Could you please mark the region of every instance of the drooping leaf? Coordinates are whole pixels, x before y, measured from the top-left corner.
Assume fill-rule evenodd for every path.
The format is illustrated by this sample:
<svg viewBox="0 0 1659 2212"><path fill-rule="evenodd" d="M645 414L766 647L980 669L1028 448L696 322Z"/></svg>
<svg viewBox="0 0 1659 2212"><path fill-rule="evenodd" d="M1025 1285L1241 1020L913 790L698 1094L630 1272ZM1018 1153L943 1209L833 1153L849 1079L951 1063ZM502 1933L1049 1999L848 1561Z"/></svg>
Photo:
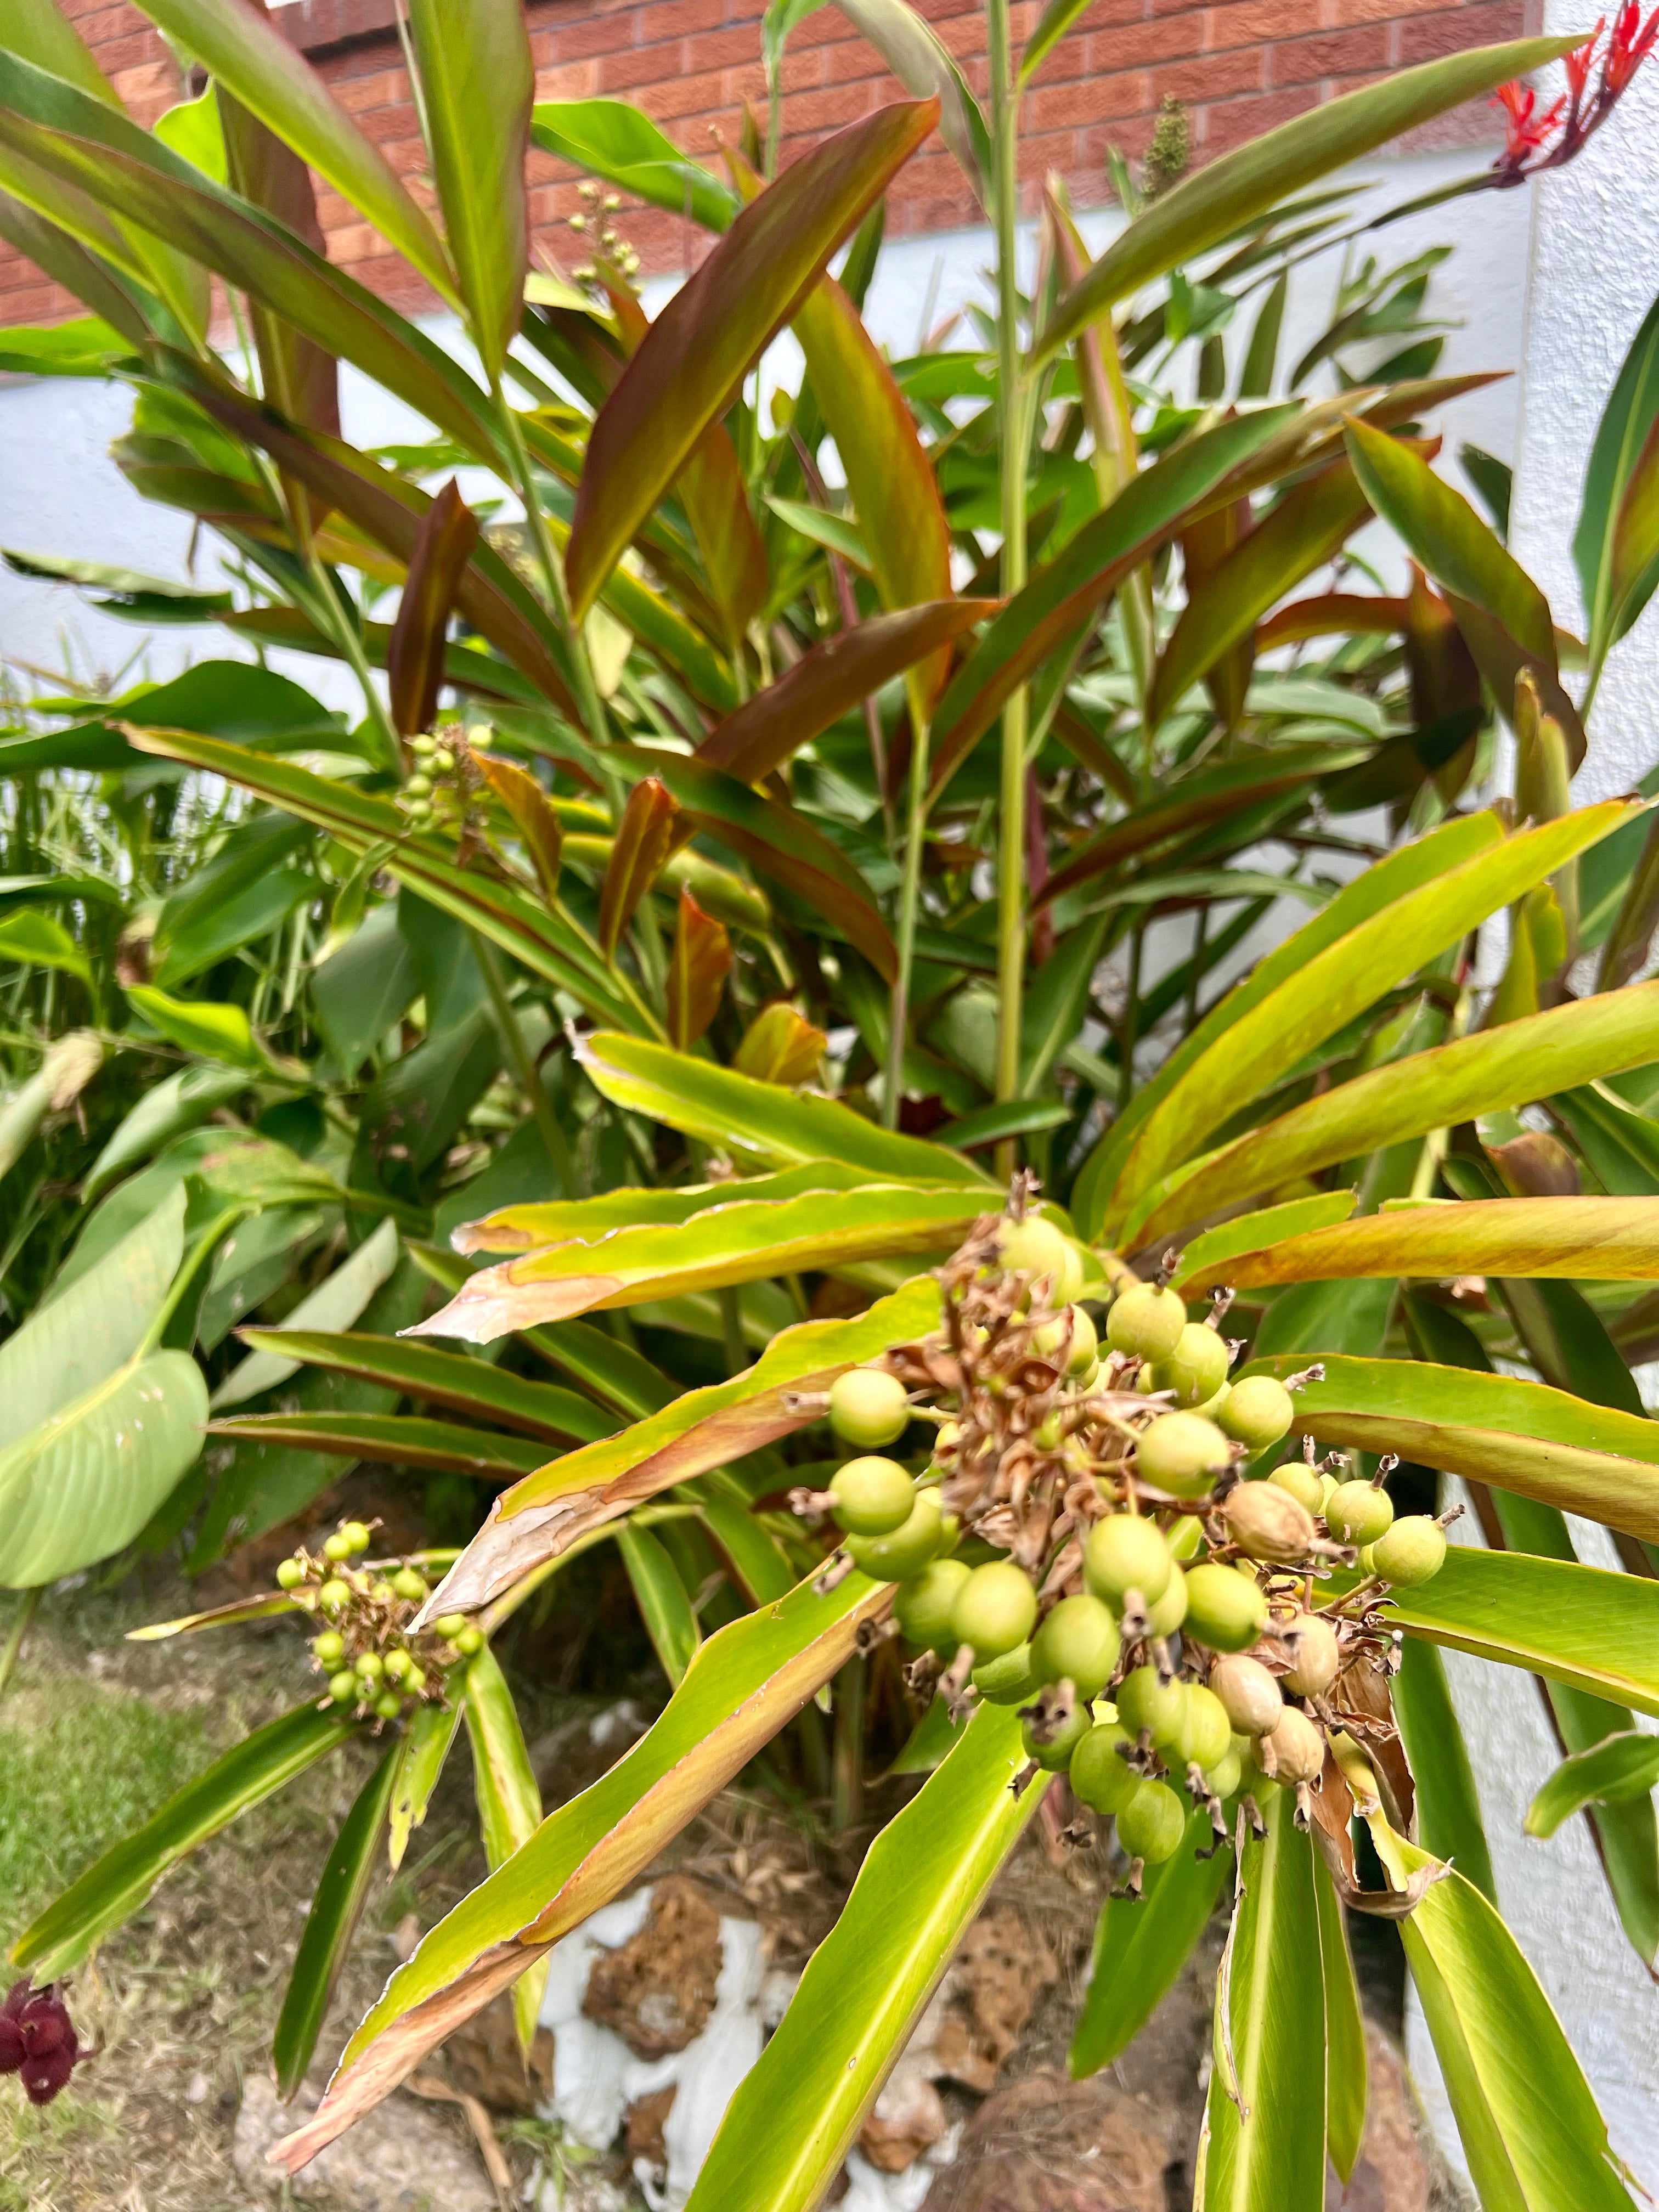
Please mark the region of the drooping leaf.
<svg viewBox="0 0 1659 2212"><path fill-rule="evenodd" d="M459 1688L446 1705L423 1702L418 1705L402 1740L388 1820L388 1859L394 1874L401 1866L412 1830L423 1824L432 1796L461 1723L465 1691Z"/></svg>
<svg viewBox="0 0 1659 2212"><path fill-rule="evenodd" d="M540 1795L512 1694L488 1644L467 1662L463 1709L472 1753L475 1793L486 1861L492 1875L506 1865L538 1831L542 1819ZM535 2034L546 1967L532 1961L513 1984L512 2002L521 2050L527 2054Z"/></svg>
<svg viewBox="0 0 1659 2212"><path fill-rule="evenodd" d="M690 1185L617 1188L588 1198L511 1205L456 1230L451 1241L459 1252L526 1253L577 1239L593 1240L618 1227L653 1224L665 1225L687 1222L708 1209L735 1202L779 1202L813 1190L854 1190L868 1180L867 1174L855 1168L817 1161L768 1175Z"/></svg>
<svg viewBox="0 0 1659 2212"><path fill-rule="evenodd" d="M19 907L0 917L0 962L21 966L35 966L58 969L89 977L88 959L69 931L55 919L31 907Z"/></svg>
<svg viewBox="0 0 1659 2212"><path fill-rule="evenodd" d="M246 1011L236 1004L180 1000L153 986L135 983L127 987L127 996L136 1010L166 1039L187 1052L251 1073L265 1071L268 1063L253 1035Z"/></svg>
<svg viewBox="0 0 1659 2212"><path fill-rule="evenodd" d="M1406 1641L1392 1688L1393 1703L1416 1786L1416 1802L1424 1844L1440 1859L1454 1863L1495 1905L1498 1899L1473 1766L1437 1648L1413 1638Z"/></svg>
<svg viewBox="0 0 1659 2212"><path fill-rule="evenodd" d="M836 0L842 12L877 50L895 77L918 100L938 99L938 128L977 195L984 200L993 167L989 132L981 111L957 62L927 19L904 0Z"/></svg>
<svg viewBox="0 0 1659 2212"><path fill-rule="evenodd" d="M1609 1736L1593 1747L1565 1759L1534 1795L1523 1823L1528 1835L1547 1839L1575 1813L1592 1804L1622 1803L1647 1796L1659 1781L1659 1736L1633 1730Z"/></svg>
<svg viewBox="0 0 1659 2212"><path fill-rule="evenodd" d="M509 1482L537 1469L547 1457L547 1447L528 1440L420 1417L324 1410L216 1418L209 1427L210 1435L268 1447L285 1447L350 1459L368 1458L393 1466L459 1473L488 1481Z"/></svg>
<svg viewBox="0 0 1659 2212"><path fill-rule="evenodd" d="M737 196L706 167L684 155L641 109L625 101L595 99L538 102L532 112L532 134L536 145L572 164L581 174L602 178L648 204L688 217L712 232L725 232L738 209Z"/></svg>
<svg viewBox="0 0 1659 2212"><path fill-rule="evenodd" d="M1182 1841L1171 1858L1145 1871L1141 1900L1109 1899L1102 1908L1094 1942L1092 1972L1070 2049L1068 2066L1074 2078L1092 2075L1110 2063L1128 2047L1183 1970L1214 1911L1234 1867L1231 1854L1224 1850L1201 1859L1197 1854L1212 1841L1208 1817L1202 1811L1190 1818Z"/></svg>

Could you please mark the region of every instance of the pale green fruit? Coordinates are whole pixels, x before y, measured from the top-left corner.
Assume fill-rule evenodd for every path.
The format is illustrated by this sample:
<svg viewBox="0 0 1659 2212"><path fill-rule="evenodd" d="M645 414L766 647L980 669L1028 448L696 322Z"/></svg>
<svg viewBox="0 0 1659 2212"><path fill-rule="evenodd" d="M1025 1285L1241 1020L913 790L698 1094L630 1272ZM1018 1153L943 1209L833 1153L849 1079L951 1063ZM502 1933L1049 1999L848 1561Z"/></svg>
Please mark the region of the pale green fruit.
<svg viewBox="0 0 1659 2212"><path fill-rule="evenodd" d="M1216 1395L1228 1378L1229 1350L1219 1333L1203 1324L1188 1322L1183 1327L1172 1352L1156 1364L1151 1386L1156 1389L1173 1391L1176 1406L1193 1409Z"/></svg>
<svg viewBox="0 0 1659 2212"><path fill-rule="evenodd" d="M306 1569L299 1559L289 1558L280 1561L275 1571L275 1578L279 1588L286 1591L294 1589L306 1579Z"/></svg>
<svg viewBox="0 0 1659 2212"><path fill-rule="evenodd" d="M943 1650L948 1657L957 1648L952 1638L951 1618L956 1601L969 1578L970 1569L955 1559L935 1559L917 1577L902 1583L894 1602L894 1613L905 1640L915 1648Z"/></svg>
<svg viewBox="0 0 1659 2212"><path fill-rule="evenodd" d="M1098 1723L1089 1729L1073 1750L1070 1766L1071 1786L1079 1802L1097 1814L1115 1814L1127 1804L1140 1785L1140 1778L1119 1753L1117 1746L1133 1741L1120 1723Z"/></svg>
<svg viewBox="0 0 1659 2212"><path fill-rule="evenodd" d="M1173 1747L1183 1762L1206 1770L1224 1757L1231 1749L1232 1730L1226 1709L1212 1690L1193 1684L1188 1687L1176 1740Z"/></svg>
<svg viewBox="0 0 1659 2212"><path fill-rule="evenodd" d="M1267 1449L1287 1434L1294 1418L1294 1405L1291 1395L1275 1376L1248 1375L1234 1383L1219 1424L1230 1436L1256 1451Z"/></svg>
<svg viewBox="0 0 1659 2212"><path fill-rule="evenodd" d="M473 1626L468 1624L454 1640L457 1651L462 1657L470 1657L476 1655L483 1647L484 1640L482 1632Z"/></svg>
<svg viewBox="0 0 1659 2212"><path fill-rule="evenodd" d="M1267 1600L1253 1577L1230 1566L1206 1560L1187 1573L1188 1615L1183 1632L1216 1652L1242 1651L1258 1638L1267 1620Z"/></svg>
<svg viewBox="0 0 1659 2212"><path fill-rule="evenodd" d="M999 1232L998 1255L1003 1269L1030 1277L1047 1279L1051 1286L1052 1303L1068 1303L1073 1291L1067 1287L1075 1271L1080 1279L1080 1269L1069 1241L1057 1225L1035 1212L1020 1222L1006 1222Z"/></svg>
<svg viewBox="0 0 1659 2212"><path fill-rule="evenodd" d="M832 1510L837 1523L848 1533L862 1536L882 1536L899 1528L908 1520L915 1502L915 1486L909 1474L895 1461L879 1456L863 1456L846 1462L832 1478L828 1487L836 1502Z"/></svg>
<svg viewBox="0 0 1659 2212"><path fill-rule="evenodd" d="M1068 1770L1075 1747L1091 1730L1092 1722L1086 1703L1078 1702L1064 1723L1046 1741L1041 1740L1032 1719L1022 1723L1022 1737L1025 1755L1046 1771L1057 1772Z"/></svg>
<svg viewBox="0 0 1659 2212"><path fill-rule="evenodd" d="M1174 1572L1168 1542L1155 1522L1143 1516L1120 1512L1097 1522L1089 1530L1083 1547L1083 1574L1091 1591L1120 1610L1129 1589L1137 1589L1150 1605L1163 1595Z"/></svg>
<svg viewBox="0 0 1659 2212"><path fill-rule="evenodd" d="M1358 1545L1374 1543L1389 1530L1394 1521L1394 1507L1386 1492L1361 1479L1344 1482L1335 1488L1325 1504L1325 1518L1332 1534L1342 1542Z"/></svg>
<svg viewBox="0 0 1659 2212"><path fill-rule="evenodd" d="M391 1578L392 1589L398 1597L412 1601L417 1601L428 1595L428 1587L424 1577L414 1568L407 1566L400 1569Z"/></svg>
<svg viewBox="0 0 1659 2212"><path fill-rule="evenodd" d="M1184 1625L1188 1608L1187 1578L1183 1572L1173 1571L1163 1595L1147 1607L1148 1633L1154 1638L1168 1638Z"/></svg>
<svg viewBox="0 0 1659 2212"><path fill-rule="evenodd" d="M887 1534L872 1537L848 1536L845 1547L860 1570L879 1580L903 1583L920 1574L940 1548L943 1517L937 1490L917 1491L912 1510L904 1523Z"/></svg>
<svg viewBox="0 0 1659 2212"><path fill-rule="evenodd" d="M1210 1790L1218 1799L1229 1799L1238 1790L1243 1779L1243 1763L1237 1750L1230 1746L1226 1753L1214 1766L1205 1770L1204 1779Z"/></svg>
<svg viewBox="0 0 1659 2212"><path fill-rule="evenodd" d="M1430 1580L1439 1571L1446 1558L1448 1544L1444 1531L1428 1516L1409 1516L1395 1522L1372 1547L1373 1571L1399 1587L1413 1587Z"/></svg>
<svg viewBox="0 0 1659 2212"><path fill-rule="evenodd" d="M344 1645L343 1638L337 1632L329 1631L319 1635L312 1641L311 1648L313 1655L319 1663L327 1668L336 1667L343 1655Z"/></svg>
<svg viewBox="0 0 1659 2212"><path fill-rule="evenodd" d="M989 1703L1006 1705L1024 1704L1042 1685L1033 1672L1031 1645L1024 1642L1011 1650L974 1667L971 1679L981 1697Z"/></svg>
<svg viewBox="0 0 1659 2212"><path fill-rule="evenodd" d="M1070 1347L1066 1363L1066 1373L1079 1378L1097 1363L1098 1341L1096 1328L1087 1312L1074 1305L1068 1308L1071 1325ZM1066 1335L1066 1316L1063 1315L1039 1328L1033 1334L1034 1347L1046 1358L1058 1357Z"/></svg>
<svg viewBox="0 0 1659 2212"><path fill-rule="evenodd" d="M853 1368L836 1378L830 1391L829 1416L833 1431L841 1440L868 1453L892 1443L901 1436L912 1417L904 1385L896 1376L873 1368Z"/></svg>
<svg viewBox="0 0 1659 2212"><path fill-rule="evenodd" d="M1038 1601L1029 1577L1010 1561L995 1561L971 1569L952 1609L952 1629L958 1644L971 1645L978 1659L993 1659L1029 1640L1035 1624Z"/></svg>
<svg viewBox="0 0 1659 2212"><path fill-rule="evenodd" d="M1115 1816L1118 1841L1126 1853L1151 1865L1169 1860L1178 1849L1186 1829L1186 1814L1180 1798L1166 1784L1154 1780L1143 1780L1127 1805Z"/></svg>
<svg viewBox="0 0 1659 2212"><path fill-rule="evenodd" d="M1116 1297L1107 1316L1106 1340L1111 1351L1145 1360L1156 1361L1168 1357L1175 1349L1187 1324L1186 1306L1176 1292L1142 1282L1127 1288Z"/></svg>
<svg viewBox="0 0 1659 2212"><path fill-rule="evenodd" d="M391 1720L397 1718L402 1709L402 1698L396 1691L386 1691L374 1701L374 1711L381 1719Z"/></svg>
<svg viewBox="0 0 1659 2212"><path fill-rule="evenodd" d="M1081 1700L1090 1700L1106 1686L1116 1665L1121 1642L1116 1622L1108 1607L1095 1596L1078 1595L1061 1600L1047 1616L1031 1643L1031 1669L1038 1681L1047 1683L1070 1679Z"/></svg>
<svg viewBox="0 0 1659 2212"><path fill-rule="evenodd" d="M372 1533L367 1525L358 1521L351 1521L344 1524L339 1532L345 1540L350 1553L356 1555L366 1551L372 1541Z"/></svg>
<svg viewBox="0 0 1659 2212"><path fill-rule="evenodd" d="M1283 1490L1297 1500L1311 1517L1323 1514L1328 1480L1300 1461L1290 1460L1273 1469L1267 1479L1274 1486Z"/></svg>
<svg viewBox="0 0 1659 2212"><path fill-rule="evenodd" d="M1178 1411L1158 1414L1139 1437L1136 1449L1136 1472L1140 1480L1176 1498L1197 1498L1211 1488L1216 1479L1231 1466L1231 1451L1229 1441L1216 1425L1194 1412Z"/></svg>
<svg viewBox="0 0 1659 2212"><path fill-rule="evenodd" d="M1172 1747L1178 1738L1186 1702L1186 1685L1178 1680L1164 1683L1155 1666L1148 1664L1133 1670L1120 1685L1116 1693L1117 1717L1127 1729L1138 1736L1143 1729L1150 1732L1153 1744L1160 1749Z"/></svg>
<svg viewBox="0 0 1659 2212"><path fill-rule="evenodd" d="M451 1613L439 1618L434 1625L436 1632L441 1637L452 1641L458 1638L468 1625L468 1616L460 1613Z"/></svg>
<svg viewBox="0 0 1659 2212"><path fill-rule="evenodd" d="M328 1683L329 1695L337 1704L344 1705L356 1704L360 1693L360 1684L355 1673L349 1670L341 1670L331 1677Z"/></svg>
<svg viewBox="0 0 1659 2212"><path fill-rule="evenodd" d="M340 1612L349 1601L352 1594L349 1585L337 1577L324 1583L319 1593L319 1601L325 1611L333 1613Z"/></svg>

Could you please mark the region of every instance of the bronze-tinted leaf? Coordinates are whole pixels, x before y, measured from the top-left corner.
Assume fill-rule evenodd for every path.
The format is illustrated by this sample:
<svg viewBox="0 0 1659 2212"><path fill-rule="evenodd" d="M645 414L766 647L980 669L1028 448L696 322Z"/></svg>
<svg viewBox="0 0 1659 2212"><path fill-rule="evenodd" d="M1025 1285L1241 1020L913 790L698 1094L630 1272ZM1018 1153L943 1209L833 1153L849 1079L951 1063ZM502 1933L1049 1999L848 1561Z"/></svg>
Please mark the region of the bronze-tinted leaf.
<svg viewBox="0 0 1659 2212"><path fill-rule="evenodd" d="M524 842L544 895L550 902L556 898L563 832L562 822L533 775L513 762L493 753L481 752L477 757L493 793L505 807Z"/></svg>
<svg viewBox="0 0 1659 2212"><path fill-rule="evenodd" d="M603 882L600 905L600 944L607 958L613 957L623 929L661 872L680 836L679 811L665 785L657 776L647 776L635 786L628 800Z"/></svg>
<svg viewBox="0 0 1659 2212"><path fill-rule="evenodd" d="M688 1050L714 1018L733 959L727 929L701 908L689 889L682 887L667 986L667 1016L670 1040L678 1050Z"/></svg>
<svg viewBox="0 0 1659 2212"><path fill-rule="evenodd" d="M478 523L453 477L438 493L421 520L411 550L401 602L386 651L390 699L393 724L404 738L432 728L444 674L447 625L459 583L478 539Z"/></svg>

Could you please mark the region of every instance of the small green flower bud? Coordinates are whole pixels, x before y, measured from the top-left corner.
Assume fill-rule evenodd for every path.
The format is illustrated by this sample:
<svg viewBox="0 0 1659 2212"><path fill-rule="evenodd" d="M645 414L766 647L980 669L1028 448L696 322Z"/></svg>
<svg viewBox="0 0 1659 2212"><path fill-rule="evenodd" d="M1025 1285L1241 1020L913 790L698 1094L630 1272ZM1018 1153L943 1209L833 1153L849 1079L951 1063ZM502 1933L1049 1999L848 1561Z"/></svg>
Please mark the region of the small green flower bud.
<svg viewBox="0 0 1659 2212"><path fill-rule="evenodd" d="M1070 1326L1070 1342L1066 1359L1066 1373L1079 1378L1097 1362L1098 1340L1095 1326L1085 1310L1072 1304L1065 1314L1037 1328L1033 1336L1034 1347L1046 1358L1057 1358L1066 1338L1068 1316Z"/></svg>
<svg viewBox="0 0 1659 2212"><path fill-rule="evenodd" d="M409 742L409 749L412 756L418 759L429 759L436 748L436 741L430 734L422 733L411 738Z"/></svg>
<svg viewBox="0 0 1659 2212"><path fill-rule="evenodd" d="M279 1588L286 1591L292 1591L306 1579L306 1568L298 1558L288 1558L281 1561L276 1567L275 1578Z"/></svg>
<svg viewBox="0 0 1659 2212"><path fill-rule="evenodd" d="M1243 1778L1243 1761L1237 1749L1230 1745L1228 1751L1215 1765L1204 1770L1204 1778L1208 1788L1216 1797L1224 1801L1231 1797L1240 1788Z"/></svg>
<svg viewBox="0 0 1659 2212"><path fill-rule="evenodd" d="M379 1654L371 1650L361 1654L354 1662L356 1671L364 1681L372 1684L380 1680L385 1671L384 1662Z"/></svg>
<svg viewBox="0 0 1659 2212"><path fill-rule="evenodd" d="M392 1602L396 1593L392 1581L383 1577L376 1579L369 1585L368 1594L373 1601L380 1605L387 1605Z"/></svg>
<svg viewBox="0 0 1659 2212"><path fill-rule="evenodd" d="M404 1678L401 1686L405 1694L410 1697L418 1697L424 1693L428 1685L428 1679L423 1670L417 1666L412 1666Z"/></svg>
<svg viewBox="0 0 1659 2212"><path fill-rule="evenodd" d="M904 1384L896 1376L875 1368L853 1368L836 1378L830 1391L829 1415L832 1429L842 1441L870 1453L898 1439L912 1418Z"/></svg>
<svg viewBox="0 0 1659 2212"><path fill-rule="evenodd" d="M447 775L453 772L456 764L456 757L453 750L447 745L438 745L432 755L432 764L434 771L440 775Z"/></svg>
<svg viewBox="0 0 1659 2212"><path fill-rule="evenodd" d="M1149 1632L1153 1637L1167 1638L1183 1626L1188 1610L1187 1577L1182 1572L1176 1571L1171 1574L1164 1593L1146 1608Z"/></svg>

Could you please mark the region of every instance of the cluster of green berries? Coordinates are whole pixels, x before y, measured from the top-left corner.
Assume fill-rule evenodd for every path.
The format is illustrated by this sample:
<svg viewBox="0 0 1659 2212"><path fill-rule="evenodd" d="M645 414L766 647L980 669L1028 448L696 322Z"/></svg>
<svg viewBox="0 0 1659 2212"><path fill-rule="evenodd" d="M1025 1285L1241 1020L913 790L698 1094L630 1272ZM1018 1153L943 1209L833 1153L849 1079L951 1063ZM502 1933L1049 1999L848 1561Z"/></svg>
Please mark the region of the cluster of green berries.
<svg viewBox="0 0 1659 2212"><path fill-rule="evenodd" d="M602 193L599 187L590 181L579 185L579 193L586 205L567 219L571 233L586 238L597 219L598 228L592 238L596 258L624 280L630 280L637 274L641 262L637 252L617 230L610 219L620 208L620 199L615 193ZM577 282L592 282L598 277L598 268L586 264L573 271Z"/></svg>
<svg viewBox="0 0 1659 2212"><path fill-rule="evenodd" d="M464 811L465 797L465 768L471 766L447 738L422 733L407 740L411 768L402 785L398 799L412 829L425 830L434 825L441 805L459 801Z"/></svg>
<svg viewBox="0 0 1659 2212"><path fill-rule="evenodd" d="M407 1561L354 1565L373 1542L370 1524L349 1520L326 1538L319 1554L301 1547L276 1568L276 1583L297 1607L324 1625L310 1642L313 1662L325 1679L328 1701L384 1722L395 1721L414 1703L441 1701L444 1669L475 1655L483 1645L483 1633L462 1613L446 1615L416 1635L408 1626L430 1593L428 1583L417 1567Z"/></svg>
<svg viewBox="0 0 1659 2212"><path fill-rule="evenodd" d="M1377 1607L1388 1587L1425 1582L1446 1556L1443 1527L1424 1516L1396 1521L1382 1481L1341 1480L1308 1455L1252 1480L1246 1468L1291 1432L1298 1377L1228 1376L1237 1347L1220 1334L1225 1292L1200 1322L1164 1283L1124 1283L1099 1328L1079 1300L1091 1277L1085 1254L1017 1192L1010 1215L985 1217L941 1274L940 1333L836 1378L824 1407L837 1438L854 1451L823 1492L795 1492L796 1510L831 1517L842 1533L839 1565L897 1583L893 1622L915 1654L908 1676L918 1690L936 1684L958 1714L980 1698L1019 1708L1027 1769L1066 1772L1079 1806L1110 1816L1134 1869L1170 1857L1196 1807L1206 1810L1215 1847L1227 1835L1227 1802L1259 1823L1254 1791L1272 1784L1296 1789L1300 1820L1325 1765L1328 1732L1342 1728L1341 1674L1358 1662L1390 1672L1399 1641ZM920 1473L889 1451L919 1419L936 1425ZM1357 1565L1363 1579L1343 1595L1316 1604L1316 1583Z"/></svg>

